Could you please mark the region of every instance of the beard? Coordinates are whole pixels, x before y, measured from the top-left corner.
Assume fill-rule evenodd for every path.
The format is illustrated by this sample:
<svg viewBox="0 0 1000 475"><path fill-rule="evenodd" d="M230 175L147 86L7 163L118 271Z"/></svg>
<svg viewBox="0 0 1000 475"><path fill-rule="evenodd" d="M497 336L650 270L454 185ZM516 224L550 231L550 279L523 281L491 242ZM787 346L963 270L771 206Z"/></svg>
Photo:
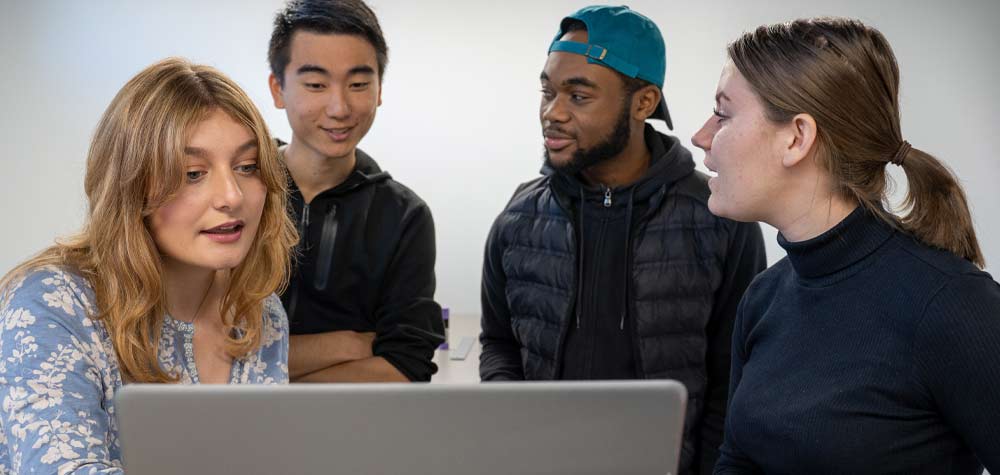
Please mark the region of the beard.
<svg viewBox="0 0 1000 475"><path fill-rule="evenodd" d="M578 148L567 162L560 165L553 162L547 149L543 152L546 165L560 172L571 175L575 175L590 167L613 158L622 152L627 145L631 133L629 101L624 101L614 127L608 136L594 146L586 149Z"/></svg>

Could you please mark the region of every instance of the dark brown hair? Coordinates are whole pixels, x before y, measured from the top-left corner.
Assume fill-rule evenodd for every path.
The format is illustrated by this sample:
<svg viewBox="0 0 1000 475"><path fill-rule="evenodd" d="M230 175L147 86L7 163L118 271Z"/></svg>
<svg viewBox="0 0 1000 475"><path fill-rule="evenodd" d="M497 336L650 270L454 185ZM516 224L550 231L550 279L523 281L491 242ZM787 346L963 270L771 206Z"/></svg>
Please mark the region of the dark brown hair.
<svg viewBox="0 0 1000 475"><path fill-rule="evenodd" d="M855 199L882 219L912 234L926 244L950 251L983 268L984 259L976 237L964 192L952 172L933 156L915 148L895 157L903 145L899 112L899 69L891 47L879 31L856 20L837 18L814 18L764 26L743 35L728 46L728 55L763 104L767 118L775 123L786 123L799 113L811 114L817 125L817 158L834 179L839 195ZM898 163L907 175L908 191L902 207L905 215L898 217L888 212L886 163Z"/></svg>
<svg viewBox="0 0 1000 475"><path fill-rule="evenodd" d="M290 49L294 33L299 30L320 34L340 34L357 36L369 42L375 50L378 69L378 79L382 81L388 60L388 49L378 19L370 7L361 0L290 0L281 11L277 12L269 45L268 60L272 72L280 84L284 85L284 72L290 60Z"/></svg>

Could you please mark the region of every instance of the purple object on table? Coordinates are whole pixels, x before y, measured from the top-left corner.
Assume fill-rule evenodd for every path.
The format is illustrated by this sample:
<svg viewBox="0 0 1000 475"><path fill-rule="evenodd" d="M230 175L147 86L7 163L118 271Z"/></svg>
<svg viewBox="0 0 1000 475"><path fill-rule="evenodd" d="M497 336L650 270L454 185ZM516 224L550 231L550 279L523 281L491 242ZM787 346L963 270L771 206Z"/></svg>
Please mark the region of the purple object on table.
<svg viewBox="0 0 1000 475"><path fill-rule="evenodd" d="M445 350L449 349L448 337L449 333L449 308L445 307L442 307L442 318L444 326L444 331L445 341L437 348L440 350Z"/></svg>

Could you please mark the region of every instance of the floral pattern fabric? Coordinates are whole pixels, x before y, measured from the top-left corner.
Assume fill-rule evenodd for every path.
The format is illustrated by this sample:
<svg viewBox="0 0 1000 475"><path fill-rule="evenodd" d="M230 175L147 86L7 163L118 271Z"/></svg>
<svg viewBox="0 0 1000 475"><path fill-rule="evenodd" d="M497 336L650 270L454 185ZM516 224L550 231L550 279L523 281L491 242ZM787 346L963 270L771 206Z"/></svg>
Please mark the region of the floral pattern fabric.
<svg viewBox="0 0 1000 475"><path fill-rule="evenodd" d="M103 324L88 317L95 313L95 298L87 280L62 268L46 267L30 273L0 299L0 431L0 475L28 473L89 474L123 474L113 395L123 384L110 336ZM288 382L288 324L278 296L272 295L265 302L262 343L258 351L233 362L230 384L280 384ZM194 325L164 316L158 347L158 360L164 370L179 377L181 384L193 384L199 381L193 353Z"/></svg>

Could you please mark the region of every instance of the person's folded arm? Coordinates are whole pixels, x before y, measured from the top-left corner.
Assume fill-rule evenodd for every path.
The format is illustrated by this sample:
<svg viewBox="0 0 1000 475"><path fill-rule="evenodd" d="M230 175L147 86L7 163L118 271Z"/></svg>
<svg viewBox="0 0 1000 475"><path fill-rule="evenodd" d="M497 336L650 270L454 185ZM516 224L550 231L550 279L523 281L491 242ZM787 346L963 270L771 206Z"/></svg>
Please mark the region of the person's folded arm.
<svg viewBox="0 0 1000 475"><path fill-rule="evenodd" d="M330 366L312 373L301 376L295 382L314 383L359 382L409 382L410 380L384 358L380 357L371 357Z"/></svg>
<svg viewBox="0 0 1000 475"><path fill-rule="evenodd" d="M374 337L374 332L367 332L361 333L348 330L310 334L292 335L289 339L289 358L288 362L290 379L296 381L301 377L336 365L373 357L372 344Z"/></svg>
<svg viewBox="0 0 1000 475"><path fill-rule="evenodd" d="M440 305L434 301L436 248L434 223L429 208L421 202L404 212L400 238L387 268L378 296L378 305L375 311L375 337L372 349L373 357L380 357L409 381L429 381L438 368L433 362L434 352L444 340L444 328Z"/></svg>

